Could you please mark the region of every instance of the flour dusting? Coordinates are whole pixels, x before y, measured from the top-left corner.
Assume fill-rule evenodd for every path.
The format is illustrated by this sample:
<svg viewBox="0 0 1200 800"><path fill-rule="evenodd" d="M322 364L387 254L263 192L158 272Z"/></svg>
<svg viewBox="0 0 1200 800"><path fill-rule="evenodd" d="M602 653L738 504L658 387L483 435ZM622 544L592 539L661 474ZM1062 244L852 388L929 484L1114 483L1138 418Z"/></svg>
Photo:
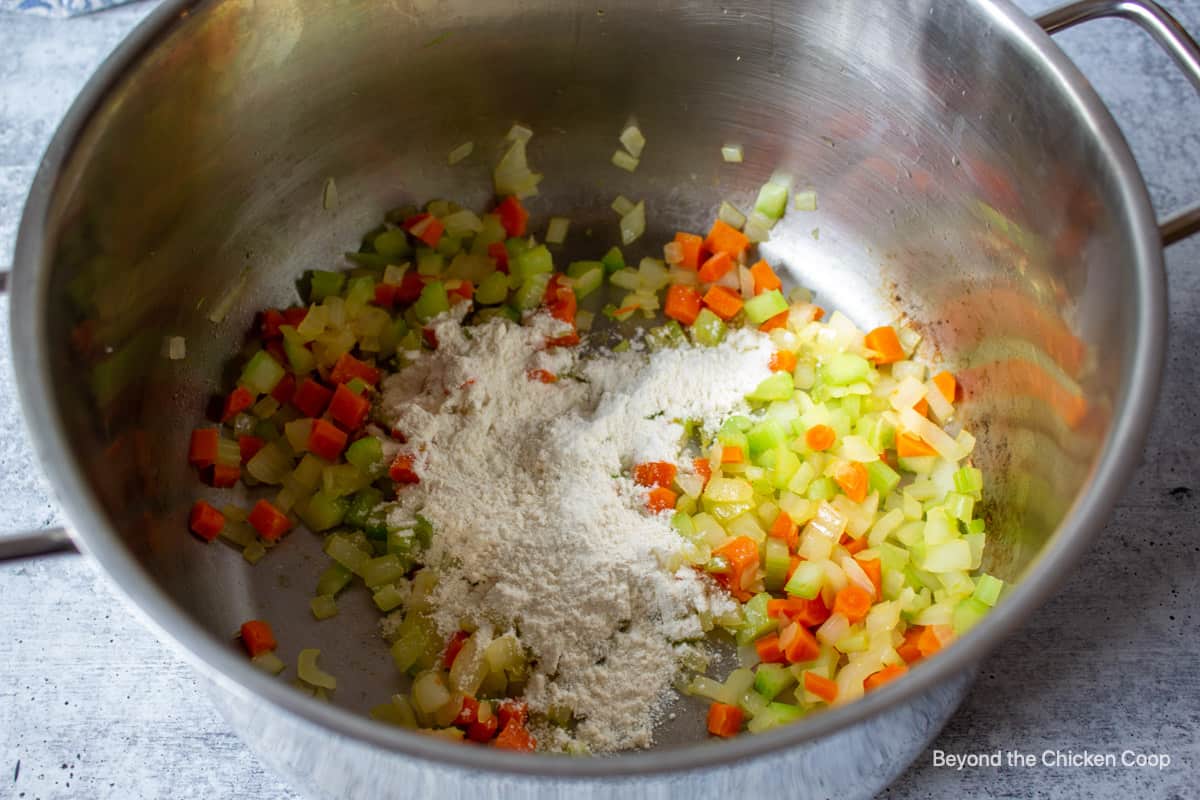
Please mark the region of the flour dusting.
<svg viewBox="0 0 1200 800"><path fill-rule="evenodd" d="M444 636L466 625L516 634L534 660L524 697L535 712L567 705L578 720L573 731L548 725L535 732L542 750L584 746L596 753L649 745L683 658L702 644L701 614L720 615L734 604L710 579L687 567L671 572L664 566L686 543L669 526L670 513L652 515L645 510L646 491L627 476L635 464L656 459L681 463L686 421L698 420L712 431L728 414L746 411L744 394L769 375L770 339L756 331L734 330L719 347L684 347L651 353L579 353L577 348L545 348L547 338L561 334L560 323L543 313L522 326L499 317L469 328L447 314L432 325L439 346L384 382L383 407L388 422L405 435L421 483L401 489L391 523L408 526L418 513L433 523L435 534L424 560L440 577L432 598L435 622ZM558 377L554 383L536 379L538 369Z"/></svg>

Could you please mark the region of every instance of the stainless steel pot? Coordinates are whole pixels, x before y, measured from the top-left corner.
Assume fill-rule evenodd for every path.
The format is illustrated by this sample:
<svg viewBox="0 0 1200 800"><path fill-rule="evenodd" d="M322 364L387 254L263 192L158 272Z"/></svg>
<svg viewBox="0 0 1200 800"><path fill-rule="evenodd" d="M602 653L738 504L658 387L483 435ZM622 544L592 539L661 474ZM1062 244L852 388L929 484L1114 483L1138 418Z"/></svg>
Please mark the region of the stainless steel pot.
<svg viewBox="0 0 1200 800"><path fill-rule="evenodd" d="M1144 0L1084 0L1031 21L1002 0L803 0L767 5L616 1L599 4L464 0L175 2L160 7L102 67L73 106L45 156L22 220L12 283L12 334L21 393L32 437L73 529L5 540L0 556L30 555L76 544L98 563L146 620L209 678L219 707L256 752L312 795L344 798L553 794L765 792L788 786L790 797L866 796L892 780L936 733L967 692L974 664L1051 594L1102 523L1137 459L1155 399L1166 337L1162 245L1200 229L1200 207L1155 222L1141 177L1113 120L1086 81L1045 34L1099 16L1125 16L1150 31L1200 87L1200 49L1158 6ZM390 206L438 195L481 206L498 142L514 119L535 128L531 159L548 175L534 212L570 211L583 253L614 237L609 201L617 192L648 199L647 248L672 230L701 228L722 197L741 202L776 168L819 190L820 212L790 214L764 249L793 279L866 326L907 314L925 333L928 352L956 369L967 393L962 412L979 437L978 459L988 471L989 568L1015 585L993 614L945 652L867 699L768 734L709 745L690 705L652 751L601 759L526 757L452 744L375 724L359 714L398 680L375 640L370 609L346 607L337 624L313 625L306 604L319 566L317 538L298 533L255 569L221 546L200 547L185 532L185 511L198 489L184 459L187 434L255 308L289 301L298 271L331 262ZM345 686L332 706L319 703L254 670L236 649L231 633L250 617L270 618L290 647L320 645ZM651 141L636 176L608 166L617 133L633 113ZM158 354L164 335L186 336L189 357L172 363ZM473 160L449 169L445 153L465 139L477 142ZM223 323L207 319L218 299L239 284L243 288ZM723 165L717 151L727 141L745 145L747 164ZM336 178L340 205L324 209L321 189Z"/></svg>

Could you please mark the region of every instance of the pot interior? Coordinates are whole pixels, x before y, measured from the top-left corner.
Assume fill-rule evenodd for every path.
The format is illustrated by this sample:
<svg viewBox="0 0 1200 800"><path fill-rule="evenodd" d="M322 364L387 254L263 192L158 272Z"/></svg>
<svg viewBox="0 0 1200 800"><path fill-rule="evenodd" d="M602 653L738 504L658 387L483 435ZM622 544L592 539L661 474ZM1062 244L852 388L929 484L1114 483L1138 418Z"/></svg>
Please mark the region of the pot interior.
<svg viewBox="0 0 1200 800"><path fill-rule="evenodd" d="M38 348L68 447L57 456L76 466L106 519L79 531L92 550L123 546L170 601L228 648L242 620L271 619L281 641L322 649L322 664L339 677L338 704L363 711L399 687L367 595L348 591L336 623L313 622L307 604L324 562L318 537L298 530L255 568L220 543L202 547L186 530L187 508L202 491L185 459L188 439L259 308L296 302L294 281L304 269L333 267L390 208L441 196L478 209L490 201L490 172L514 120L534 129L529 159L547 177L530 205L536 232L551 213L571 216L573 233L561 258L596 257L618 238L614 196L646 199L648 230L626 256L651 255L675 230L705 230L722 198L747 209L760 185L777 169L818 192L818 212L789 212L761 250L788 278L867 328L906 316L924 333L923 353L956 372L965 391L962 413L979 440L975 459L987 473L988 570L1018 585L1085 488L1124 401L1140 308L1131 202L1083 104L1001 10L975 2L849 0L709 3L416 0L388 3L225 0L197 3L186 13L157 17L162 29L109 85L99 88L53 188L40 263L20 263L18 280L35 283L41 317L15 332L16 346ZM608 163L628 117L635 116L650 142L635 175ZM658 737L665 746L703 737L699 703ZM168 362L159 348L165 335L187 337L187 359ZM223 323L208 320L215 306L234 286L241 286ZM464 163L448 166L447 152L470 139L476 150ZM745 164L723 164L720 147L743 144ZM325 209L322 191L332 177L339 204Z"/></svg>

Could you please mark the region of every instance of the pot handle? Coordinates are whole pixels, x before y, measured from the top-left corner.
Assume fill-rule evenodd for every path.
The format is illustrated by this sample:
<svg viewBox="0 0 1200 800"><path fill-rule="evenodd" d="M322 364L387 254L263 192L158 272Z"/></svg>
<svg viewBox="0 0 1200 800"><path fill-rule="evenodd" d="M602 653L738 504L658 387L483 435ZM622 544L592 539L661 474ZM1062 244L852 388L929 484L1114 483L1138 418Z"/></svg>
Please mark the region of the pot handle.
<svg viewBox="0 0 1200 800"><path fill-rule="evenodd" d="M1050 34L1093 20L1111 17L1124 19L1138 24L1169 54L1195 87L1200 91L1200 48L1195 40L1169 13L1153 0L1077 0L1045 12L1035 17L1035 22ZM1169 245L1200 231L1200 202L1176 211L1159 222L1160 233L1164 245Z"/></svg>

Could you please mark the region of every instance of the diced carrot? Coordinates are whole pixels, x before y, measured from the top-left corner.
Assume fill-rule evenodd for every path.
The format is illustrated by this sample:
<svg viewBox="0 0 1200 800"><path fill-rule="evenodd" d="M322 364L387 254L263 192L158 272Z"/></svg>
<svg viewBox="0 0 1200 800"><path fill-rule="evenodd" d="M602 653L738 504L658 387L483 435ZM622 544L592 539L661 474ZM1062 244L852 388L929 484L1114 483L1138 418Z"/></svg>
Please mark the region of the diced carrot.
<svg viewBox="0 0 1200 800"><path fill-rule="evenodd" d="M917 646L922 657L929 657L942 649L953 638L953 630L948 626L930 625L925 627L917 641Z"/></svg>
<svg viewBox="0 0 1200 800"><path fill-rule="evenodd" d="M717 252L704 261L699 270L698 277L703 282L710 282L717 281L734 268L735 263L728 253L722 252Z"/></svg>
<svg viewBox="0 0 1200 800"><path fill-rule="evenodd" d="M740 730L744 719L744 712L739 706L714 702L710 706L707 718L707 729L710 734L726 738L734 737Z"/></svg>
<svg viewBox="0 0 1200 800"><path fill-rule="evenodd" d="M856 559L859 565L871 580L875 588L876 597L882 597L881 568L881 561L878 557L873 559ZM859 541L866 541L867 537L863 536Z"/></svg>
<svg viewBox="0 0 1200 800"><path fill-rule="evenodd" d="M785 310L771 317L759 325L760 332L768 332L777 329L783 329L788 323L790 315L790 310Z"/></svg>
<svg viewBox="0 0 1200 800"><path fill-rule="evenodd" d="M399 286L398 284L377 283L375 287L373 300L374 304L381 307L389 310L394 307Z"/></svg>
<svg viewBox="0 0 1200 800"><path fill-rule="evenodd" d="M822 424L818 424L808 429L805 434L805 441L808 448L815 451L822 451L827 450L832 447L836 438L836 434L832 427Z"/></svg>
<svg viewBox="0 0 1200 800"><path fill-rule="evenodd" d="M189 515L189 529L198 536L208 541L215 539L224 527L225 519L223 514L205 501L199 499L193 506Z"/></svg>
<svg viewBox="0 0 1200 800"><path fill-rule="evenodd" d="M521 700L513 700L509 699L501 702L496 709L496 713L501 727L505 727L511 722L515 720L519 725L526 725L528 718L528 707L527 703Z"/></svg>
<svg viewBox="0 0 1200 800"><path fill-rule="evenodd" d="M801 663L814 660L820 655L820 646L812 632L798 622L793 622L783 629L779 637L781 646L788 663Z"/></svg>
<svg viewBox="0 0 1200 800"><path fill-rule="evenodd" d="M568 347L580 344L581 338L577 330L573 330L572 332L553 338L547 340L547 347Z"/></svg>
<svg viewBox="0 0 1200 800"><path fill-rule="evenodd" d="M637 484L648 487L669 487L674 480L678 470L675 465L669 462L647 462L634 466L634 479Z"/></svg>
<svg viewBox="0 0 1200 800"><path fill-rule="evenodd" d="M242 624L240 628L240 637L245 648L252 658L276 650L278 645L270 625L266 621L256 620L251 620Z"/></svg>
<svg viewBox="0 0 1200 800"><path fill-rule="evenodd" d="M474 286L472 281L461 279L456 282L452 281L447 282L447 293L449 301L453 304L459 301L470 301L474 293Z"/></svg>
<svg viewBox="0 0 1200 800"><path fill-rule="evenodd" d="M284 405L291 401L296 389L296 381L293 374L287 373L281 378L269 395L281 405Z"/></svg>
<svg viewBox="0 0 1200 800"><path fill-rule="evenodd" d="M778 276L765 260L759 260L749 269L754 280L754 291L756 295L768 291L781 289L782 283Z"/></svg>
<svg viewBox="0 0 1200 800"><path fill-rule="evenodd" d="M260 437L249 435L238 436L238 440L241 463L244 464L254 457L266 444L265 440Z"/></svg>
<svg viewBox="0 0 1200 800"><path fill-rule="evenodd" d="M957 391L957 381L954 375L947 371L943 371L932 377L932 380L939 392L947 402L951 403L955 402Z"/></svg>
<svg viewBox="0 0 1200 800"><path fill-rule="evenodd" d="M797 568L805 559L797 555L794 554L789 557L789 565L785 577L785 582L790 581Z"/></svg>
<svg viewBox="0 0 1200 800"><path fill-rule="evenodd" d="M793 372L796 368L798 361L796 354L790 351L784 350L778 350L773 353L769 361L768 365L771 371L786 372Z"/></svg>
<svg viewBox="0 0 1200 800"><path fill-rule="evenodd" d="M827 703L832 703L837 699L838 689L836 682L811 671L805 671L803 677L805 690L817 696Z"/></svg>
<svg viewBox="0 0 1200 800"><path fill-rule="evenodd" d="M742 448L738 446L723 446L721 453L721 464L732 463L742 463L745 459L744 453Z"/></svg>
<svg viewBox="0 0 1200 800"><path fill-rule="evenodd" d="M536 740L522 722L512 719L503 728L492 745L497 748L518 751L533 751L536 746Z"/></svg>
<svg viewBox="0 0 1200 800"><path fill-rule="evenodd" d="M907 667L903 665L889 665L867 677L863 683L864 690L869 691L876 689L885 684L901 676L907 672Z"/></svg>
<svg viewBox="0 0 1200 800"><path fill-rule="evenodd" d="M835 476L836 481L848 498L857 503L863 502L867 496L869 484L869 477L865 466L859 462L852 461L842 464L837 470Z"/></svg>
<svg viewBox="0 0 1200 800"><path fill-rule="evenodd" d="M913 410L922 416L928 417L929 409L928 400L923 397L913 406Z"/></svg>
<svg viewBox="0 0 1200 800"><path fill-rule="evenodd" d="M735 258L741 255L748 247L750 242L746 235L722 220L718 219L712 227L704 242L705 248L712 252L723 252Z"/></svg>
<svg viewBox="0 0 1200 800"><path fill-rule="evenodd" d="M574 324L577 310L577 300L573 289L565 283L565 277L557 273L552 276L543 295L543 302L554 318L564 322Z"/></svg>
<svg viewBox="0 0 1200 800"><path fill-rule="evenodd" d="M236 485L240 477L240 467L235 465L227 465L215 463L205 471L205 479L208 484L215 488L230 488Z"/></svg>
<svg viewBox="0 0 1200 800"><path fill-rule="evenodd" d="M789 551L794 552L798 546L799 532L798 526L786 512L780 511L773 522L768 534L772 537L781 539L787 544Z"/></svg>
<svg viewBox="0 0 1200 800"><path fill-rule="evenodd" d="M487 743L495 736L499 726L499 717L494 714L485 721L476 721L468 726L465 737L474 742L481 743Z"/></svg>
<svg viewBox="0 0 1200 800"><path fill-rule="evenodd" d="M504 198L497 207L495 212L499 217L501 223L509 237L520 237L525 236L529 214L516 196L511 195Z"/></svg>
<svg viewBox="0 0 1200 800"><path fill-rule="evenodd" d="M443 668L450 669L469 636L468 632L461 630L454 633L450 638L444 650L442 660Z"/></svg>
<svg viewBox="0 0 1200 800"><path fill-rule="evenodd" d="M855 584L850 583L836 593L833 612L843 614L852 624L865 618L872 604L872 597L866 590Z"/></svg>
<svg viewBox="0 0 1200 800"><path fill-rule="evenodd" d="M358 377L371 386L377 385L381 377L381 371L367 364L347 352L337 359L330 374L330 380L334 383L346 383Z"/></svg>
<svg viewBox="0 0 1200 800"><path fill-rule="evenodd" d="M419 477L413 468L413 460L410 456L403 454L399 454L389 468L389 476L394 482L404 484L416 484L420 482Z"/></svg>
<svg viewBox="0 0 1200 800"><path fill-rule="evenodd" d="M468 695L463 697L462 705L458 714L453 721L453 726L464 727L468 727L474 724L478 721L479 702L473 697Z"/></svg>
<svg viewBox="0 0 1200 800"><path fill-rule="evenodd" d="M329 461L336 462L347 445L348 435L333 424L323 419L313 419L307 442L307 449L316 455Z"/></svg>
<svg viewBox="0 0 1200 800"><path fill-rule="evenodd" d="M438 342L435 330L431 327L423 327L421 330L421 335L424 342L430 349L435 350L438 348Z"/></svg>
<svg viewBox="0 0 1200 800"><path fill-rule="evenodd" d="M767 607L768 618L784 618L791 622L797 622L802 626L810 628L821 624L829 618L830 612L819 596L809 600L793 597L768 600Z"/></svg>
<svg viewBox="0 0 1200 800"><path fill-rule="evenodd" d="M704 480L705 486L711 478L712 474L712 469L708 459L702 458L697 458L693 460L693 470Z"/></svg>
<svg viewBox="0 0 1200 800"><path fill-rule="evenodd" d="M757 543L748 536L737 536L713 550L713 555L723 558L729 566L728 572L715 574L714 578L736 597L748 596L744 589L744 575L757 569L759 562L759 552Z"/></svg>
<svg viewBox="0 0 1200 800"><path fill-rule="evenodd" d="M308 310L306 307L301 307L297 306L284 309L282 313L286 324L295 327L299 326L307 316Z"/></svg>
<svg viewBox="0 0 1200 800"><path fill-rule="evenodd" d="M657 513L674 508L677 500L677 494L672 490L668 488L659 486L650 491L647 500L647 506L650 511Z"/></svg>
<svg viewBox="0 0 1200 800"><path fill-rule="evenodd" d="M396 305L406 305L415 302L419 297L426 283L426 278L413 269L405 273L397 290L394 299Z"/></svg>
<svg viewBox="0 0 1200 800"><path fill-rule="evenodd" d="M233 417L251 407L255 401L255 397L249 390L242 386L237 386L227 397L223 409L221 421L226 422L230 421Z"/></svg>
<svg viewBox="0 0 1200 800"><path fill-rule="evenodd" d="M669 287L666 295L663 312L666 317L676 320L684 325L692 325L701 310L701 295L693 287L676 284Z"/></svg>
<svg viewBox="0 0 1200 800"><path fill-rule="evenodd" d="M188 457L189 463L198 468L205 468L215 463L217 455L220 436L219 431L214 428L200 428L194 430L191 434Z"/></svg>
<svg viewBox="0 0 1200 800"><path fill-rule="evenodd" d="M367 398L350 390L345 384L338 384L328 408L330 417L348 431L357 430L365 421L370 409L370 403Z"/></svg>
<svg viewBox="0 0 1200 800"><path fill-rule="evenodd" d="M261 537L269 541L276 541L291 529L292 523L285 514L269 502L265 500L259 500L248 515L247 520L258 532Z"/></svg>
<svg viewBox="0 0 1200 800"><path fill-rule="evenodd" d="M437 218L427 213L422 213L407 218L404 222L404 229L430 247L436 247L444 231L444 224Z"/></svg>
<svg viewBox="0 0 1200 800"><path fill-rule="evenodd" d="M866 334L865 341L866 347L875 354L871 359L874 364L888 364L902 360L906 357L895 330L892 326L881 326Z"/></svg>
<svg viewBox="0 0 1200 800"><path fill-rule="evenodd" d="M526 377L530 380L548 384L558 382L558 377L553 373L543 369L531 369L526 371Z"/></svg>
<svg viewBox="0 0 1200 800"><path fill-rule="evenodd" d="M919 647L919 640L924 631L924 627L920 626L912 626L905 632L902 644L896 648L897 652L906 663L912 663L919 660L923 657Z"/></svg>
<svg viewBox="0 0 1200 800"><path fill-rule="evenodd" d="M265 309L260 316L259 325L260 335L265 340L280 338L281 334L279 329L281 325L286 324L286 320L282 312L276 309Z"/></svg>
<svg viewBox="0 0 1200 800"><path fill-rule="evenodd" d="M903 432L898 432L895 438L897 455L902 458L937 455L937 451L933 447L914 435Z"/></svg>
<svg viewBox="0 0 1200 800"><path fill-rule="evenodd" d="M291 400L292 404L305 415L311 417L319 417L324 411L332 397L333 392L312 378L307 378L297 388Z"/></svg>
<svg viewBox="0 0 1200 800"><path fill-rule="evenodd" d="M701 256L703 245L703 238L694 234L682 232L677 232L674 241L682 246L683 258L678 267L694 271L698 269L701 262Z"/></svg>
<svg viewBox="0 0 1200 800"><path fill-rule="evenodd" d="M851 555L855 555L868 547L869 543L866 535L856 539L844 533L841 538L840 543Z"/></svg>
<svg viewBox="0 0 1200 800"><path fill-rule="evenodd" d="M508 252L503 242L495 242L487 246L487 252L489 257L495 262L497 270L505 274L509 274Z"/></svg>
<svg viewBox="0 0 1200 800"><path fill-rule="evenodd" d="M777 634L770 634L755 641L754 645L760 660L764 663L785 663L787 659L780 645L780 636Z"/></svg>

